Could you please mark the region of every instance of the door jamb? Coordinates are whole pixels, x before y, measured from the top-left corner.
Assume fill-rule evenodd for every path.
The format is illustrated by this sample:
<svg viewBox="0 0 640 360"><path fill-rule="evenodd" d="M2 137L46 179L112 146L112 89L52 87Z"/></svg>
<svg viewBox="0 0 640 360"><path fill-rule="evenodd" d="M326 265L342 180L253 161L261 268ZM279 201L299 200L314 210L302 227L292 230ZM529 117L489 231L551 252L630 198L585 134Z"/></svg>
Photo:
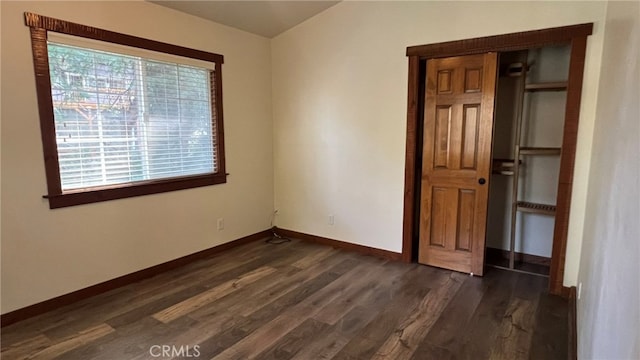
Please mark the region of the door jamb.
<svg viewBox="0 0 640 360"><path fill-rule="evenodd" d="M417 149L418 123L420 117L419 110L420 61L426 59L476 54L480 53L514 51L552 45L571 44L571 52L565 110L565 118L560 169L549 286L550 293L560 295L567 293L563 285L564 270L574 167L577 138L587 36L592 35L593 23L583 24L470 39L407 47L406 54L408 58L408 89L405 170L405 180L403 226L402 261L411 262L414 257L412 245L415 234L414 228L416 201L416 168L416 153L423 149Z"/></svg>

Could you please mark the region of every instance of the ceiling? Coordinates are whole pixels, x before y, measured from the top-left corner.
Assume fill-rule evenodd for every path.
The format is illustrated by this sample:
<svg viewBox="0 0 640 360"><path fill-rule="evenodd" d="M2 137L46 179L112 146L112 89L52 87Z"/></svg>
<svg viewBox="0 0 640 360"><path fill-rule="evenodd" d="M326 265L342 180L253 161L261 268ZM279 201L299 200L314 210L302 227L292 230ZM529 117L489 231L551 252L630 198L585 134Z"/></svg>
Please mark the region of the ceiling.
<svg viewBox="0 0 640 360"><path fill-rule="evenodd" d="M208 1L174 0L147 0L147 1L239 29L269 38L273 37L297 25L307 19L338 3L338 1Z"/></svg>

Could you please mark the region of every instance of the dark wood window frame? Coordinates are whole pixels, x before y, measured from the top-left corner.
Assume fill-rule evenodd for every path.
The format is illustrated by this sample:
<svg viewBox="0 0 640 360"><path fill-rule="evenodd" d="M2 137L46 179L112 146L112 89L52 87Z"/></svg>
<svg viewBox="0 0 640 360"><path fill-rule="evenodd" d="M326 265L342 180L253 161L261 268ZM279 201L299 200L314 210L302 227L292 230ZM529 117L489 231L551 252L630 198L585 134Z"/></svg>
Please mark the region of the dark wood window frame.
<svg viewBox="0 0 640 360"><path fill-rule="evenodd" d="M222 80L221 67L225 59L222 55L179 46L92 27L26 12L25 23L30 28L40 123L47 183L47 198L51 209L165 192L226 183L222 97ZM55 131L53 102L52 98L47 43L47 35L49 31L70 35L190 58L215 63L215 76L211 76L211 101L216 115L212 117L212 131L214 150L218 167L215 173L145 181L69 191L62 191Z"/></svg>
<svg viewBox="0 0 640 360"><path fill-rule="evenodd" d="M408 93L405 168L402 261L412 262L417 251L414 240L418 233L415 227L416 209L416 191L419 183L416 178L420 164L418 147L422 143L418 138L420 131L421 82L420 77L423 73L422 67L427 59L467 55L491 52L515 51L552 45L571 44L571 49L565 115L564 133L563 137L553 244L549 284L549 289L552 294L568 296L569 288L563 286L565 259L577 138L587 37L592 34L593 23L582 24L479 38L408 47L406 53L408 60Z"/></svg>

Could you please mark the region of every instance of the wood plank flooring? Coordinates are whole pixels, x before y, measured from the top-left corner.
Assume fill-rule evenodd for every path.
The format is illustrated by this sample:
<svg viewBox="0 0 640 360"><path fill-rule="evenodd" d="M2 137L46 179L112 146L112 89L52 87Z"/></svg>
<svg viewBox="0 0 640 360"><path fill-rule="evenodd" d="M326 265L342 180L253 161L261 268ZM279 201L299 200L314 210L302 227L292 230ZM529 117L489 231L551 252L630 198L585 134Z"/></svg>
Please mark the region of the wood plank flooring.
<svg viewBox="0 0 640 360"><path fill-rule="evenodd" d="M489 268L483 278L415 264L400 263L295 240L280 245L254 242L160 275L3 328L1 335L1 359L94 359L117 360L142 359L394 359L567 359L567 301L546 294L546 278ZM169 351L162 354L164 344Z"/></svg>

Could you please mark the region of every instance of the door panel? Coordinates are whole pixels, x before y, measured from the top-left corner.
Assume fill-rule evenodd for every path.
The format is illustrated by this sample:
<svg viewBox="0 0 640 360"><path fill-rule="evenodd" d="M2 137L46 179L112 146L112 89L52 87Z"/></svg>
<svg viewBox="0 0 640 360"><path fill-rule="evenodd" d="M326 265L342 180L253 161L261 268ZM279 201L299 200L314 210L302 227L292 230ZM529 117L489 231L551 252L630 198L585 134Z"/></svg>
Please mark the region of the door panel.
<svg viewBox="0 0 640 360"><path fill-rule="evenodd" d="M421 196L419 262L426 264L479 275L483 275L484 252L490 165L497 55L493 53L429 60L427 66ZM478 183L481 178L485 179L483 184Z"/></svg>
<svg viewBox="0 0 640 360"><path fill-rule="evenodd" d="M433 234L446 234L446 211L447 195L448 189L444 188L438 188L434 187L432 190L432 198L431 209L432 221L430 241L431 246L445 247L445 236L433 236Z"/></svg>
<svg viewBox="0 0 640 360"><path fill-rule="evenodd" d="M463 131L462 146L462 159L461 168L476 170L477 148L477 140L479 121L480 107L476 104L471 105L465 105L463 109L463 123L462 127Z"/></svg>
<svg viewBox="0 0 640 360"><path fill-rule="evenodd" d="M475 203L476 195L474 190L465 190L459 190L458 213L458 229L456 241L456 250L461 251L466 251L468 252L472 250L473 228L473 220L474 220L472 211L475 207Z"/></svg>
<svg viewBox="0 0 640 360"><path fill-rule="evenodd" d="M437 168L448 168L448 162L450 135L451 113L451 106L443 106L437 108L436 117L436 127L435 131L436 135L434 167Z"/></svg>

